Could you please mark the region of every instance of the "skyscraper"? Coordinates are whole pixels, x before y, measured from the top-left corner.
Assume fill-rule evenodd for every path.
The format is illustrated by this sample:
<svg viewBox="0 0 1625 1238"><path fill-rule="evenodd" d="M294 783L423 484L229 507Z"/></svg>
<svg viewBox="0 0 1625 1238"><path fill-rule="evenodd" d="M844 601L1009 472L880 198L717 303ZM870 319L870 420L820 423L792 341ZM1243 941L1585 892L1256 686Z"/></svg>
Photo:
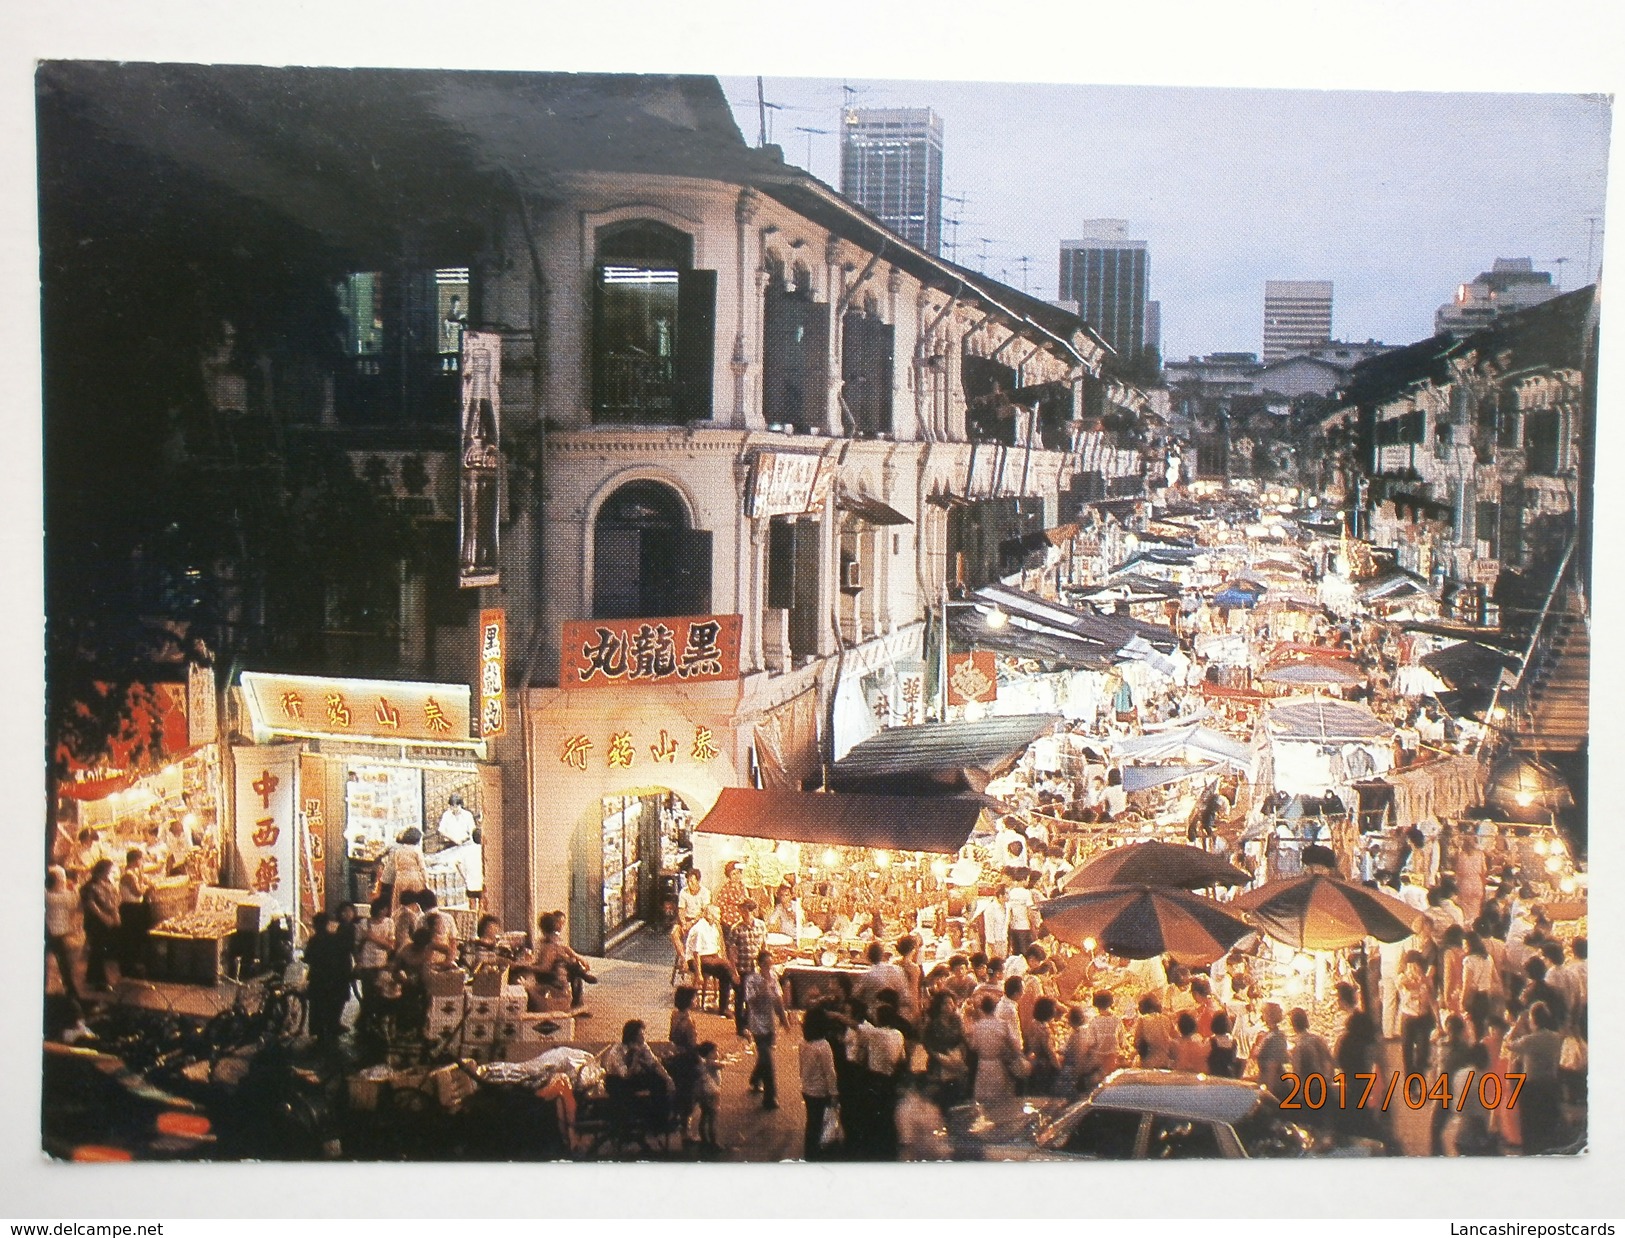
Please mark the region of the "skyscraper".
<svg viewBox="0 0 1625 1238"><path fill-rule="evenodd" d="M1491 271L1481 273L1472 282L1460 284L1453 300L1439 307L1435 319L1435 333L1468 334L1490 325L1496 318L1556 297L1561 293L1550 272L1536 271L1529 257L1514 259L1496 258Z"/></svg>
<svg viewBox="0 0 1625 1238"><path fill-rule="evenodd" d="M1329 281L1286 281L1268 280L1265 288L1262 358L1266 364L1280 359L1293 352L1323 346L1331 339L1333 294L1333 284Z"/></svg>
<svg viewBox="0 0 1625 1238"><path fill-rule="evenodd" d="M1060 242L1059 298L1077 303L1080 316L1091 325L1126 362L1140 359L1147 344L1147 294L1149 283L1149 258L1146 241L1129 238L1126 219L1098 219L1084 222L1082 238Z"/></svg>
<svg viewBox="0 0 1625 1238"><path fill-rule="evenodd" d="M844 108L841 133L842 151L841 192L880 220L893 231L933 254L940 254L942 214L943 122L931 109L874 109Z"/></svg>

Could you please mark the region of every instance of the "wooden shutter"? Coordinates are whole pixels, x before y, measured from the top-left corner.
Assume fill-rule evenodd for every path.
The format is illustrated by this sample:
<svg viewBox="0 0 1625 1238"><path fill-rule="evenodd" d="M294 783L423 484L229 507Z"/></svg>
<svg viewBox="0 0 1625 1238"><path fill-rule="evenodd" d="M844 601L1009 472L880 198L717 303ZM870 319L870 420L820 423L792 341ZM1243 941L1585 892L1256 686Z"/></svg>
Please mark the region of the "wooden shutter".
<svg viewBox="0 0 1625 1238"><path fill-rule="evenodd" d="M675 349L676 415L680 422L709 420L712 415L716 290L716 272L709 270L686 270L680 274L678 297L678 323Z"/></svg>

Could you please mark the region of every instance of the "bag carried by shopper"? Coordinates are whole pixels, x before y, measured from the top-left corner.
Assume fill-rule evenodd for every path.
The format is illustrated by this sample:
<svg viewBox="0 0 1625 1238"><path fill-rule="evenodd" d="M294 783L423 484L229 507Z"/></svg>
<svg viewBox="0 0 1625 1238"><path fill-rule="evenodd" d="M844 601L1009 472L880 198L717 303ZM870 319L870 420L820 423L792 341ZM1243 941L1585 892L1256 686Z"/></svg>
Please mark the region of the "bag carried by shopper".
<svg viewBox="0 0 1625 1238"><path fill-rule="evenodd" d="M823 1117L819 1141L820 1148L832 1148L842 1141L842 1128L838 1103L832 1102L826 1109Z"/></svg>

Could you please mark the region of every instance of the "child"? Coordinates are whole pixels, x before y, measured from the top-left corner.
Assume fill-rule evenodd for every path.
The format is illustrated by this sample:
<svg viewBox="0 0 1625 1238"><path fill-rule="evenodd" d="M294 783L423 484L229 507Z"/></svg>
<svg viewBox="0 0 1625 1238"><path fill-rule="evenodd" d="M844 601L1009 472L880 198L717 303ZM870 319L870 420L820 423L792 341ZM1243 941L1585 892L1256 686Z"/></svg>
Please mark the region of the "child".
<svg viewBox="0 0 1625 1238"><path fill-rule="evenodd" d="M698 1133L701 1144L709 1149L715 1150L719 1148L717 1136L717 1115L720 1101L721 1085L720 1081L721 1065L717 1058L717 1044L711 1040L700 1043L697 1049L699 1059L697 1077L695 1081L695 1095L699 1109Z"/></svg>

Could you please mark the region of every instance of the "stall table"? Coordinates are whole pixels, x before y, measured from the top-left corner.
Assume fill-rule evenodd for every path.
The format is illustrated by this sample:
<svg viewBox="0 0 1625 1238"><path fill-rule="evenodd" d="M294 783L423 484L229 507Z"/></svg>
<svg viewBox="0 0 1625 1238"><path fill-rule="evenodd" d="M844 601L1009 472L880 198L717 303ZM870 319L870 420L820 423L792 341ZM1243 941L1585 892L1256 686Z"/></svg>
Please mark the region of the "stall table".
<svg viewBox="0 0 1625 1238"><path fill-rule="evenodd" d="M853 966L826 966L807 963L789 963L782 969L781 983L787 1007L800 1010L805 1009L819 998L849 998L855 980L864 974L865 969Z"/></svg>

